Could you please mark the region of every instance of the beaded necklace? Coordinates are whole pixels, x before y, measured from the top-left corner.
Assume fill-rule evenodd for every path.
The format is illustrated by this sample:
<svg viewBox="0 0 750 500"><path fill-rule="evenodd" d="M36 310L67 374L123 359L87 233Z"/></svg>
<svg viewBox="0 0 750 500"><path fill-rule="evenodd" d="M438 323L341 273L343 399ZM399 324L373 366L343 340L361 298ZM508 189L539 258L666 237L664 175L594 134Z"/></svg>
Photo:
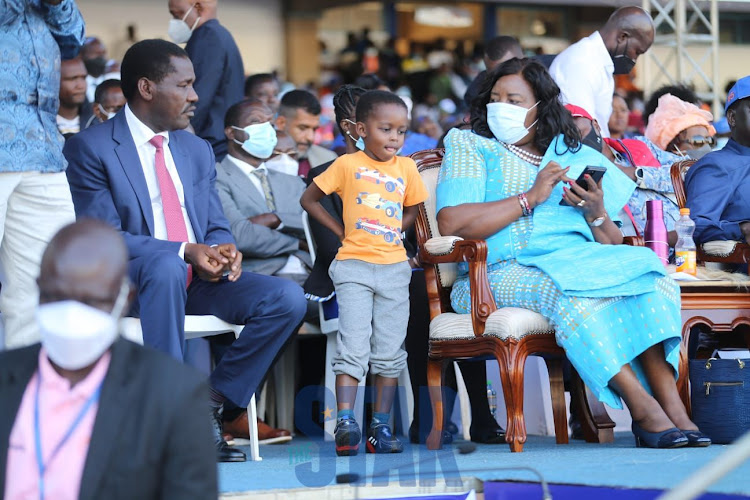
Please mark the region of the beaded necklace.
<svg viewBox="0 0 750 500"><path fill-rule="evenodd" d="M543 156L533 154L524 150L521 148L514 145L499 141L499 142L511 152L521 159L536 166L540 166Z"/></svg>

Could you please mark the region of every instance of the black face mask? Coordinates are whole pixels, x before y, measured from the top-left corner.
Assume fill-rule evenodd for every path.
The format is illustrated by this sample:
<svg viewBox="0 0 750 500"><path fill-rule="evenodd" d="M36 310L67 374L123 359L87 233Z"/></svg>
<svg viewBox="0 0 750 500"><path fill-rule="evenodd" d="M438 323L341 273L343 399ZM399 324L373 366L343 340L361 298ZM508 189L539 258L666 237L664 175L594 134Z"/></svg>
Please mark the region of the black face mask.
<svg viewBox="0 0 750 500"><path fill-rule="evenodd" d="M626 55L629 41L626 41L626 45L622 54L618 55L611 55L612 60L614 65L614 69L613 74L617 75L622 74L629 74L632 70L636 63L636 61L630 58ZM619 46L619 41L614 52L616 54L617 50Z"/></svg>
<svg viewBox="0 0 750 500"><path fill-rule="evenodd" d="M99 77L104 73L107 61L104 57L98 57L96 58L84 60L84 64L86 68L88 74L94 77Z"/></svg>
<svg viewBox="0 0 750 500"><path fill-rule="evenodd" d="M603 149L603 144L601 136L597 132L592 123L591 129L589 133L582 139L581 143L590 147L601 153Z"/></svg>

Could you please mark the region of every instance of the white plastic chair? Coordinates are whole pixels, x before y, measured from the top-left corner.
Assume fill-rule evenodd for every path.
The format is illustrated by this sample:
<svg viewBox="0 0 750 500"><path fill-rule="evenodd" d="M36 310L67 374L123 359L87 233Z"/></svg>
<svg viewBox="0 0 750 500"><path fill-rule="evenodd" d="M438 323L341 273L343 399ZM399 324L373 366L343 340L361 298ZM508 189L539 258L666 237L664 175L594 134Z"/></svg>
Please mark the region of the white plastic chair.
<svg viewBox="0 0 750 500"><path fill-rule="evenodd" d="M234 325L224 321L217 317L210 315L187 315L185 319L185 339L203 338L225 333L232 332L237 338L245 325ZM255 395L253 395L247 407L250 442L250 460L255 461L262 461L259 452L257 420L257 412ZM122 336L136 343L143 344L142 330L139 318L126 317L121 319L120 326Z"/></svg>
<svg viewBox="0 0 750 500"><path fill-rule="evenodd" d="M338 317L329 318L325 317L323 304L319 302L320 326L321 333L326 335L325 376L325 410L331 409L334 417L324 421L324 440L332 440L336 422L335 377L332 367L332 361L337 349ZM399 374L398 391L400 414L398 415L404 434L408 436L408 431L413 413L414 402L411 390L411 383L407 367ZM362 424L364 420L364 394L365 378L359 384L357 400L354 410L356 420ZM309 218L307 212L303 212L303 226L313 264L316 258L316 245L309 226Z"/></svg>

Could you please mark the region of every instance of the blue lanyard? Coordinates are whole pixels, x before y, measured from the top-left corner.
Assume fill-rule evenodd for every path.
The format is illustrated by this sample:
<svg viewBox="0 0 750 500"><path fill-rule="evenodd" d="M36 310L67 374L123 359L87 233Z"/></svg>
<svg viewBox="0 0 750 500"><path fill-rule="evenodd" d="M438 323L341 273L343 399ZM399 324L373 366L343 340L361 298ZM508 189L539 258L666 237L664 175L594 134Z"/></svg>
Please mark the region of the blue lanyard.
<svg viewBox="0 0 750 500"><path fill-rule="evenodd" d="M36 459L39 473L39 486L40 500L44 500L45 495L44 482L44 477L46 469L69 439L81 422L83 418L94 403L98 402L101 389L101 383L97 388L90 398L89 397L61 440L53 450L46 465L44 464L42 454L40 429L39 406L39 398L41 379L41 374L38 370L35 393L34 418L34 428Z"/></svg>

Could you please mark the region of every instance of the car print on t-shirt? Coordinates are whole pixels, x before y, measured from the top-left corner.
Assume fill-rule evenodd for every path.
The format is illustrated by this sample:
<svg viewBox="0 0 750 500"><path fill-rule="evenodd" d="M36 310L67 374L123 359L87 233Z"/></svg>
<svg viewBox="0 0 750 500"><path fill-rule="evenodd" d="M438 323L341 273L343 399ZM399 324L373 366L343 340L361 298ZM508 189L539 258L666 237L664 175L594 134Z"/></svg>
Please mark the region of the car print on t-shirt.
<svg viewBox="0 0 750 500"><path fill-rule="evenodd" d="M401 233L400 229L389 226L383 224L377 219L358 218L355 228L363 230L376 236L382 234L385 241L389 243L393 242L396 246L401 244Z"/></svg>
<svg viewBox="0 0 750 500"><path fill-rule="evenodd" d="M360 179L377 184L384 184L386 191L391 192L398 191L399 196L404 196L405 191L405 187L403 179L390 177L381 173L376 170L371 170L366 167L359 167L355 174L355 179Z"/></svg>
<svg viewBox="0 0 750 500"><path fill-rule="evenodd" d="M355 202L375 209L382 209L388 217L396 218L399 222L402 218L402 207L401 203L384 199L377 193L359 192Z"/></svg>

